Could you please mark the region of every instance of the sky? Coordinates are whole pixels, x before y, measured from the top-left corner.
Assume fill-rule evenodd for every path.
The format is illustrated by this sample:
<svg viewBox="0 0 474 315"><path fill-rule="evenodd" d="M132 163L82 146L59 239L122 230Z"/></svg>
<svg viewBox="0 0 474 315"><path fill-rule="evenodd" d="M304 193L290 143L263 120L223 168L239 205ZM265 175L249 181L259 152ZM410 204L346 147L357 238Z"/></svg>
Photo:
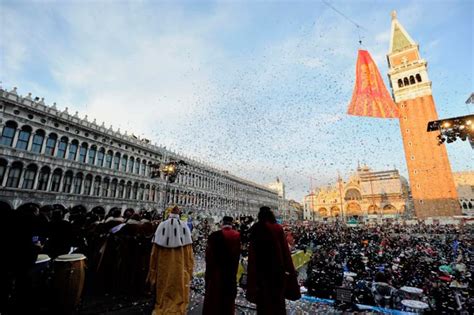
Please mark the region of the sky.
<svg viewBox="0 0 474 315"><path fill-rule="evenodd" d="M474 2L468 0L454 1L165 1L0 1L0 82L5 89L18 88L20 94L44 97L46 102L79 114L148 139L172 150L262 184L273 182L278 176L286 185L287 197L300 201L310 188L334 183L339 173L346 180L360 162L376 170L399 169L402 175L408 174L397 120L354 117L346 115L355 79L355 64L359 47L368 50L376 62L388 87L386 55L389 49L391 10L397 10L399 20L419 46L422 57L428 61L430 77L439 117L451 117L473 113L474 107L464 102L474 90L473 78ZM448 154L454 171L474 170L473 152L468 143L459 140L448 145Z"/></svg>

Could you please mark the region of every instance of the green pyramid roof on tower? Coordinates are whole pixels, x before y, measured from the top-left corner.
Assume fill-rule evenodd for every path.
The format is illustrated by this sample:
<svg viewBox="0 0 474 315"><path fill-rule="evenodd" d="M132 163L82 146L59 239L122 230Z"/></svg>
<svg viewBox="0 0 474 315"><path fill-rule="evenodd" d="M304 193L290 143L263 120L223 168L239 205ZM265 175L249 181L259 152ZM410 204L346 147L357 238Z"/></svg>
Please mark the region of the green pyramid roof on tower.
<svg viewBox="0 0 474 315"><path fill-rule="evenodd" d="M411 46L412 44L407 37L403 33L398 25L395 25L395 27L393 37L393 46L392 50L394 51L398 51L402 50Z"/></svg>
<svg viewBox="0 0 474 315"><path fill-rule="evenodd" d="M397 19L396 12L392 12L392 21L391 44L391 48L390 52L397 52L416 45L414 41L407 32Z"/></svg>

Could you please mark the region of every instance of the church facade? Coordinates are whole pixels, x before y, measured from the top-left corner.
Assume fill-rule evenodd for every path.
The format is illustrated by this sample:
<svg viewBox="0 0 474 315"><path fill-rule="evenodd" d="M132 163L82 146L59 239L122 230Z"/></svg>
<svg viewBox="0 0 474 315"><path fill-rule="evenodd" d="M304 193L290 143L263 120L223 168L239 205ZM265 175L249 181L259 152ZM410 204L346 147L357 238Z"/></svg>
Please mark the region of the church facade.
<svg viewBox="0 0 474 315"><path fill-rule="evenodd" d="M309 195L305 196L304 201L305 208L304 213L305 220L315 220L317 221L342 219L347 220L354 218L361 220L386 219L390 218L394 219L406 216L410 207L408 184L406 180L399 174L398 170L379 171L375 172L365 165L357 169L346 182L341 178L331 185L316 188Z"/></svg>

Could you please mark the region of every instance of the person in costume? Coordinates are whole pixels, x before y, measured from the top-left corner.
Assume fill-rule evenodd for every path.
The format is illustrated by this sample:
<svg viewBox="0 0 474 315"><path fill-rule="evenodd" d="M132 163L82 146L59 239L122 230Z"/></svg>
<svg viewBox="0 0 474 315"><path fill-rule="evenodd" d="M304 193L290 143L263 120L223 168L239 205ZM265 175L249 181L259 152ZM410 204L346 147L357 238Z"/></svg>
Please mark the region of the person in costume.
<svg viewBox="0 0 474 315"><path fill-rule="evenodd" d="M257 305L257 314L274 315L286 314L285 298L296 300L300 298L300 290L297 280L297 274L294 267L288 245L284 233L283 228L277 223L274 215L270 208L266 207L261 207L258 216L258 222L252 226L250 233L250 240L248 264L247 300Z"/></svg>
<svg viewBox="0 0 474 315"><path fill-rule="evenodd" d="M211 233L208 239L206 251L205 291L205 296L203 310L203 315L231 315L235 314L235 299L237 292L237 273L240 255L240 233L232 228L233 218L225 215L222 222L221 230Z"/></svg>
<svg viewBox="0 0 474 315"><path fill-rule="evenodd" d="M168 218L159 224L153 239L153 245L150 260L149 272L147 279L151 286L156 288L156 297L154 309L151 315L186 314L189 301L190 283L192 276L194 260L192 248L192 240L190 231L185 221L179 220L180 209L176 206L172 208Z"/></svg>

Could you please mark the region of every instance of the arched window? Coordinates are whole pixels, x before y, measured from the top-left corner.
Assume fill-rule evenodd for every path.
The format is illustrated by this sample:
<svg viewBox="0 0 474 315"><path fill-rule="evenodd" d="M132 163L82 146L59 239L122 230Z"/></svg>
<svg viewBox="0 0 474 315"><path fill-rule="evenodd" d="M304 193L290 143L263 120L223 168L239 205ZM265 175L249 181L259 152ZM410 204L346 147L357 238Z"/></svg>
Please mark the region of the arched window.
<svg viewBox="0 0 474 315"><path fill-rule="evenodd" d="M7 167L8 163L5 159L0 159L0 186L3 182L3 181Z"/></svg>
<svg viewBox="0 0 474 315"><path fill-rule="evenodd" d="M410 84L415 84L415 82L416 84L415 79L413 75L411 76L410 77Z"/></svg>
<svg viewBox="0 0 474 315"><path fill-rule="evenodd" d="M66 154L67 146L68 142L68 138L64 136L63 137L62 136L58 145L57 157L64 158L65 158Z"/></svg>
<svg viewBox="0 0 474 315"><path fill-rule="evenodd" d="M150 185L148 185L145 187L144 194L144 200L147 201L149 200L150 194Z"/></svg>
<svg viewBox="0 0 474 315"><path fill-rule="evenodd" d="M134 157L130 157L129 168L129 173L133 173L134 161Z"/></svg>
<svg viewBox="0 0 474 315"><path fill-rule="evenodd" d="M81 192L83 180L83 174L78 172L74 178L73 185L73 193L76 194L80 194Z"/></svg>
<svg viewBox="0 0 474 315"><path fill-rule="evenodd" d="M138 189L138 194L137 199L139 200L143 200L144 188L144 184L141 184Z"/></svg>
<svg viewBox="0 0 474 315"><path fill-rule="evenodd" d="M96 157L97 147L94 145L92 145L89 151L88 158L88 164L94 165L95 155Z"/></svg>
<svg viewBox="0 0 474 315"><path fill-rule="evenodd" d="M146 174L146 176L150 176L152 167L152 163L153 164L150 160L147 165Z"/></svg>
<svg viewBox="0 0 474 315"><path fill-rule="evenodd" d="M404 86L408 86L409 84L408 78L406 76L403 81L404 85Z"/></svg>
<svg viewBox="0 0 474 315"><path fill-rule="evenodd" d="M146 175L146 170L147 164L146 160L142 160L142 162L141 175Z"/></svg>
<svg viewBox="0 0 474 315"><path fill-rule="evenodd" d="M34 137L33 135L33 140L32 144L31 151L35 153L41 153L42 147L44 141L45 133L43 130L37 130L35 133Z"/></svg>
<svg viewBox="0 0 474 315"><path fill-rule="evenodd" d="M423 81L422 80L422 79L420 74L416 74L416 79L418 83Z"/></svg>
<svg viewBox="0 0 474 315"><path fill-rule="evenodd" d="M154 186L152 186L150 193L150 199L151 201L155 201L155 191L156 187Z"/></svg>
<svg viewBox="0 0 474 315"><path fill-rule="evenodd" d="M398 79L398 86L399 88L403 87L403 83L402 79Z"/></svg>
<svg viewBox="0 0 474 315"><path fill-rule="evenodd" d="M362 200L362 198L361 194L357 189L351 188L352 189L348 189L346 193L344 198L346 201L351 200Z"/></svg>
<svg viewBox="0 0 474 315"><path fill-rule="evenodd" d="M110 149L107 153L105 163L105 167L110 168L112 168L112 165L113 153Z"/></svg>
<svg viewBox="0 0 474 315"><path fill-rule="evenodd" d="M85 163L86 162L86 158L87 154L88 144L84 142L85 143L82 143L79 153L79 162Z"/></svg>
<svg viewBox="0 0 474 315"><path fill-rule="evenodd" d="M84 184L84 190L83 194L88 195L90 195L91 191L92 182L93 176L90 174L89 174L85 177Z"/></svg>
<svg viewBox="0 0 474 315"><path fill-rule="evenodd" d="M119 152L118 151L115 155L114 162L114 168L115 170L119 170L120 164L120 158L121 156Z"/></svg>
<svg viewBox="0 0 474 315"><path fill-rule="evenodd" d="M12 121L8 121L5 125L3 129L2 134L0 141L0 144L8 146L12 146L14 137L16 132L17 125L16 123Z"/></svg>
<svg viewBox="0 0 474 315"><path fill-rule="evenodd" d="M52 176L51 183L51 191L55 192L59 192L61 179L62 175L62 170L60 169L55 169Z"/></svg>
<svg viewBox="0 0 474 315"><path fill-rule="evenodd" d="M135 174L139 174L140 168L141 162L140 164L140 159L137 158L136 160L135 167Z"/></svg>
<svg viewBox="0 0 474 315"><path fill-rule="evenodd" d="M6 187L18 188L19 182L23 167L22 163L18 162L14 162L11 167L8 176L6 184Z"/></svg>
<svg viewBox="0 0 474 315"><path fill-rule="evenodd" d="M102 167L103 165L105 153L105 149L104 148L100 148L100 149L97 156L97 166Z"/></svg>
<svg viewBox="0 0 474 315"><path fill-rule="evenodd" d="M71 191L73 176L73 172L71 171L67 171L65 174L64 178L63 187L63 192L66 193L70 193Z"/></svg>
<svg viewBox="0 0 474 315"><path fill-rule="evenodd" d="M100 196L101 190L101 178L100 176L96 176L94 181L93 194L95 196Z"/></svg>
<svg viewBox="0 0 474 315"><path fill-rule="evenodd" d="M125 182L122 180L121 180L118 186L118 193L117 198L123 198L123 195L125 186Z"/></svg>
<svg viewBox="0 0 474 315"><path fill-rule="evenodd" d="M115 197L117 192L117 183L118 183L117 179L113 179L111 183L111 197Z"/></svg>
<svg viewBox="0 0 474 315"><path fill-rule="evenodd" d="M131 197L131 189L132 185L130 181L128 182L127 183L126 188L126 192L125 197L126 199L130 199Z"/></svg>
<svg viewBox="0 0 474 315"><path fill-rule="evenodd" d="M16 145L16 148L19 149L26 150L28 147L30 137L31 133L32 130L30 126L23 126L20 131L18 137Z"/></svg>
<svg viewBox="0 0 474 315"><path fill-rule="evenodd" d="M37 170L37 166L34 164L30 164L25 170L23 183L22 188L25 189L33 189L34 187L34 181L36 176Z"/></svg>
<svg viewBox="0 0 474 315"><path fill-rule="evenodd" d="M46 142L45 154L47 155L54 156L57 139L57 135L55 133L50 133Z"/></svg>
<svg viewBox="0 0 474 315"><path fill-rule="evenodd" d="M73 140L70 145L69 150L68 159L71 160L75 160L76 158L77 153L78 149L79 143L77 140Z"/></svg>
<svg viewBox="0 0 474 315"><path fill-rule="evenodd" d="M37 189L38 190L46 191L48 187L47 187L50 174L50 168L46 166L45 166L41 168L39 175Z"/></svg>
<svg viewBox="0 0 474 315"><path fill-rule="evenodd" d="M135 200L137 199L138 191L138 183L136 183L133 185L132 194L132 199L136 199ZM138 163L137 163L138 165L140 164Z"/></svg>
<svg viewBox="0 0 474 315"><path fill-rule="evenodd" d="M121 164L121 171L126 172L127 168L127 165L128 157L129 156L125 155L122 157Z"/></svg>
<svg viewBox="0 0 474 315"><path fill-rule="evenodd" d="M105 178L102 185L102 197L106 197L108 196L108 192L110 183L110 179L109 178Z"/></svg>

